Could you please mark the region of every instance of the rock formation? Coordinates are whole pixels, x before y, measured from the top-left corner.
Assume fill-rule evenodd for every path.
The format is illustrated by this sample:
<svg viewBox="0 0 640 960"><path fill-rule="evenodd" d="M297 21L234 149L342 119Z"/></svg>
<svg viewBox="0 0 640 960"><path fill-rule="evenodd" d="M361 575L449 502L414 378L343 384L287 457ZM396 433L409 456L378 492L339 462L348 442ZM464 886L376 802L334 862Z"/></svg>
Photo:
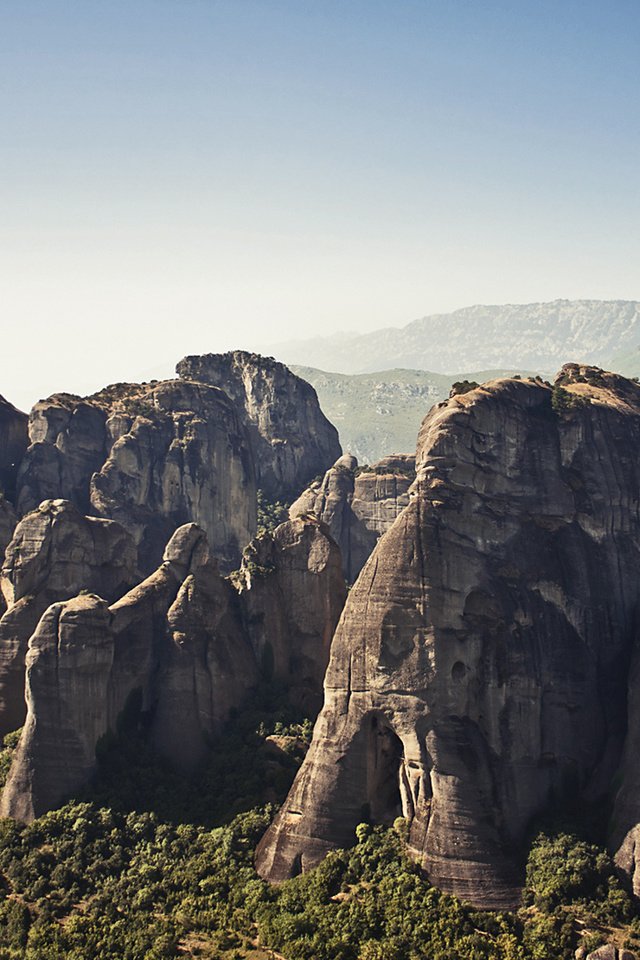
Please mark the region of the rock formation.
<svg viewBox="0 0 640 960"><path fill-rule="evenodd" d="M337 431L322 413L315 390L307 382L296 376L285 366L275 360L240 351L228 353L186 357L177 364L176 371L181 378L203 382L224 389L243 413L255 459L258 485L270 500L289 500L296 496L313 477L324 472L341 454Z"/></svg>
<svg viewBox="0 0 640 960"><path fill-rule="evenodd" d="M11 504L0 494L0 564L3 562L5 551L13 536L13 533L17 522L17 518L14 510Z"/></svg>
<svg viewBox="0 0 640 960"><path fill-rule="evenodd" d="M17 471L28 444L27 415L18 410L0 395L0 493L12 499L14 494Z"/></svg>
<svg viewBox="0 0 640 960"><path fill-rule="evenodd" d="M415 458L411 455L397 455L386 457L371 466L359 470L356 458L345 454L326 472L323 479L314 481L292 505L289 512L292 518L313 514L324 522L341 549L345 578L352 584L356 579L382 533L386 532L409 501L409 489L415 477Z"/></svg>
<svg viewBox="0 0 640 960"><path fill-rule="evenodd" d="M26 687L27 717L0 806L0 814L29 821L69 797L87 782L96 766L96 745L133 706L150 717L153 744L173 765L188 772L201 761L233 709L241 706L260 678L277 677L291 686L293 696L317 713L332 635L346 596L339 550L318 520L296 520L281 525L272 536L258 537L246 551L235 584L221 576L203 531L193 523L182 526L173 534L157 570L111 605L94 592L53 604L43 611L44 596L36 594L28 610L33 632L26 657ZM12 660L4 669L6 710L16 707L8 698L20 687L19 652L15 643ZM12 588L36 583L39 551L33 561L13 570ZM50 512L79 518L71 504L44 504L38 512L46 518ZM32 514L19 525L21 544L40 518ZM54 566L50 591L60 593L63 573ZM120 529L116 523L81 517L83 524ZM68 535L69 555L79 561L79 541ZM8 556L19 550L15 537Z"/></svg>
<svg viewBox="0 0 640 960"><path fill-rule="evenodd" d="M176 527L189 521L197 523L205 531L222 566L229 570L238 563L242 549L256 530L256 491L253 464L244 429L233 404L222 390L204 384L185 381L170 381L153 386L139 402L143 406L130 427L115 439L104 466L91 479L91 505L99 515L116 519L132 532L138 544L142 570L148 570L159 562L165 543Z"/></svg>
<svg viewBox="0 0 640 960"><path fill-rule="evenodd" d="M27 717L2 798L0 813L28 822L67 798L87 782L96 765L96 747L102 736L115 729L126 706L134 702L140 710L153 712L153 735L159 750L181 767L190 767L201 758L207 742L256 679L254 652L234 623L231 629L224 622L232 589L219 575L202 530L190 523L176 531L156 572L111 606L96 595L80 596L48 607L29 642L26 677Z"/></svg>
<svg viewBox="0 0 640 960"><path fill-rule="evenodd" d="M238 564L242 549L256 530L256 489L252 458L245 429L233 404L222 390L200 383L179 380L148 384L117 384L85 399L61 393L35 405L30 416L30 443L18 475L18 506L21 513L32 510L45 498L70 499L81 511L117 520L132 533L138 545L140 568L146 573L156 568L167 540L178 526L193 520L206 531L217 557L227 570Z"/></svg>
<svg viewBox="0 0 640 960"><path fill-rule="evenodd" d="M25 714L24 691L24 667L28 641L44 611L54 602L71 598L81 590L98 593L107 600L112 601L123 594L137 579L135 544L127 532L116 522L83 516L69 501L44 501L41 506L20 521L6 550L0 583L6 611L0 620L0 735L22 726Z"/></svg>
<svg viewBox="0 0 640 960"><path fill-rule="evenodd" d="M331 641L347 596L339 548L330 536L326 526L313 517L290 520L278 526L273 533L260 535L245 550L241 567L236 578L246 628L265 679L277 678L288 685L291 699L305 708L307 715L316 716L322 704L322 685L329 657Z"/></svg>
<svg viewBox="0 0 640 960"><path fill-rule="evenodd" d="M607 794L621 755L626 726L628 664L638 628L640 537L639 498L640 386L592 368L567 365L553 388L539 380L506 379L489 383L437 405L425 419L418 439L417 476L409 504L378 544L349 595L333 644L325 685L325 705L316 724L312 746L281 811L259 846L257 864L262 876L277 881L314 865L333 847L352 844L356 825L364 819L388 823L401 813L409 822L409 849L436 885L482 907L504 908L517 902L521 877L516 855L533 817L557 804L597 801Z"/></svg>

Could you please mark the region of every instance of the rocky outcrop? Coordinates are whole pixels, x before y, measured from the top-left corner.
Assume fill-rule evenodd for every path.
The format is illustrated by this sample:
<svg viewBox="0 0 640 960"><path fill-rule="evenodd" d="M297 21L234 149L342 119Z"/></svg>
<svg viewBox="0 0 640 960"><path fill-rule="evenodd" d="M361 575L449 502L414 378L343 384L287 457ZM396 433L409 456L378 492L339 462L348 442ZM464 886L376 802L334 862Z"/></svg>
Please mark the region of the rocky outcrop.
<svg viewBox="0 0 640 960"><path fill-rule="evenodd" d="M26 677L27 717L2 798L0 814L29 822L84 787L96 767L96 745L105 734L116 728L124 711L147 711L153 718L152 732L157 748L178 766L190 769L202 756L209 739L217 732L232 706L237 706L256 678L255 660L250 644L244 639L235 622L230 626L227 616L233 590L219 575L202 530L191 523L177 530L157 571L111 606L96 595L81 596L48 607L29 642Z"/></svg>
<svg viewBox="0 0 640 960"><path fill-rule="evenodd" d="M315 865L332 847L352 844L355 826L364 819L387 823L401 814L409 821L409 849L436 885L482 907L503 908L517 902L521 877L515 854L533 817L558 804L595 801L606 795L620 758L626 727L628 664L638 627L640 539L639 490L640 386L610 374L569 364L554 388L538 380L509 379L492 382L439 404L425 419L418 440L417 475L409 504L379 542L351 592L335 636L325 684L325 705L315 726L312 746L283 808L258 848L257 869L268 879L279 880Z"/></svg>
<svg viewBox="0 0 640 960"><path fill-rule="evenodd" d="M105 734L118 728L119 718L137 711L148 715L153 745L176 767L189 773L203 758L234 708L239 708L260 679L279 678L291 687L292 695L310 711L317 712L331 640L346 594L338 548L316 519L283 523L273 534L257 538L245 552L242 568L235 577L238 587L220 575L204 532L194 524L183 525L173 534L157 570L111 605L94 593L50 605L34 627L26 658L26 720L0 806L0 814L30 821L64 800L87 783L96 766L96 746ZM107 523L82 517L84 523Z"/></svg>
<svg viewBox="0 0 640 960"><path fill-rule="evenodd" d="M43 500L63 498L72 501L84 514L90 510L89 482L93 472L99 469L106 457L107 443L106 422L109 409L89 399L85 400L77 396L62 393L36 403L29 416L29 448L21 466L18 479L18 508L22 514L34 510Z"/></svg>
<svg viewBox="0 0 640 960"><path fill-rule="evenodd" d="M117 520L133 535L138 546L139 566L146 573L158 566L166 542L177 527L189 521L198 523L206 532L222 565L228 570L238 565L242 549L256 531L256 488L252 457L246 433L233 403L222 390L203 384L179 380L147 384L116 384L86 399L61 393L35 405L30 416L30 445L20 468L18 480L18 506L21 513L34 509L45 498L64 498L72 501L83 512Z"/></svg>
<svg viewBox="0 0 640 960"><path fill-rule="evenodd" d="M323 521L340 547L343 560L344 574L349 583L353 583L373 550L381 534L386 532L409 501L409 489L415 477L415 458L411 455L396 455L387 457L372 466L358 469L357 459L345 454L329 469L321 480L315 480L292 505L289 512L292 518L312 514Z"/></svg>
<svg viewBox="0 0 640 960"><path fill-rule="evenodd" d="M180 555L189 557L189 565L181 571L181 584L167 615L167 642L161 659L153 731L154 740L159 750L179 769L191 770L203 758L214 737L219 734L232 709L243 703L249 690L256 685L259 670L254 651L244 631L236 592L230 582L219 575L215 561L211 558L206 538L201 537L188 554L178 536L193 535L193 528L184 528L175 535L164 555L176 568Z"/></svg>
<svg viewBox="0 0 640 960"><path fill-rule="evenodd" d="M83 516L69 501L47 501L20 521L6 550L0 582L6 610L0 621L0 733L4 734L21 726L25 718L24 673L28 641L46 608L54 602L71 598L81 590L97 593L110 602L120 596L137 580L135 546L129 534L116 522Z"/></svg>
<svg viewBox="0 0 640 960"><path fill-rule="evenodd" d="M0 394L0 494L6 495L10 499L14 497L17 472L28 445L27 415L18 410Z"/></svg>
<svg viewBox="0 0 640 960"><path fill-rule="evenodd" d="M255 459L258 484L269 500L292 500L313 477L324 472L341 454L337 431L322 413L315 390L305 381L295 375L284 365L272 359L240 351L228 353L186 357L177 364L176 371L181 378L208 383L225 390L243 414Z"/></svg>
<svg viewBox="0 0 640 960"><path fill-rule="evenodd" d="M170 381L154 386L138 401L142 406L130 427L122 434L122 424L118 422L117 437L103 466L91 479L91 505L99 515L115 519L132 532L139 546L140 563L143 570L152 569L159 561L168 538L178 526L190 521L198 524L205 531L222 566L228 570L238 564L242 549L256 530L256 486L252 460L245 432L234 406L223 391L205 384L182 381Z"/></svg>
<svg viewBox="0 0 640 960"><path fill-rule="evenodd" d="M241 567L236 577L246 630L252 644L263 678L283 681L289 689L290 698L304 708L308 715L316 716L322 704L322 685L329 657L332 638L346 599L347 592L342 571L340 551L325 525L313 517L290 520L278 526L273 533L260 535L245 550Z"/></svg>

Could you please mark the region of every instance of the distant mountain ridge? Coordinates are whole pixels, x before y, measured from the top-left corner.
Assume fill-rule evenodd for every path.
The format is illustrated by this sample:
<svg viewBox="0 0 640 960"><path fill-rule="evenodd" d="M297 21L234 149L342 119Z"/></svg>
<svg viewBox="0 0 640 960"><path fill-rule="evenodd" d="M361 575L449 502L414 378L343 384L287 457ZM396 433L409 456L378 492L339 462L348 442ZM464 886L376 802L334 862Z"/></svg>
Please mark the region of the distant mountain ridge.
<svg viewBox="0 0 640 960"><path fill-rule="evenodd" d="M283 342L269 347L269 352L285 363L350 374L372 372L397 368L418 369L444 374L454 370L512 368L546 371L554 371L567 361L591 363L632 375L640 370L640 301L565 300L546 303L491 305L474 305L450 313L426 316L401 327L388 327L364 334L341 334L304 340Z"/></svg>

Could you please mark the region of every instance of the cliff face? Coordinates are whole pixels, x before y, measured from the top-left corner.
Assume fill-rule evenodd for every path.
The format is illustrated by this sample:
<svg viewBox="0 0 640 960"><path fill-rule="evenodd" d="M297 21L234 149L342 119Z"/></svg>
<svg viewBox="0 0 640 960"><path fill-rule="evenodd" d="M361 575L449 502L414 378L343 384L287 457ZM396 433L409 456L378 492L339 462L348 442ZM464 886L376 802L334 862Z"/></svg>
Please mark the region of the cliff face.
<svg viewBox="0 0 640 960"><path fill-rule="evenodd" d="M192 524L179 528L168 545L161 565L152 575L111 606L96 595L81 596L48 607L30 640L26 663L27 717L2 798L0 814L29 821L61 802L86 783L96 765L96 743L110 730L114 730L125 707L135 701L141 710L153 710L153 736L159 750L180 767L190 768L204 753L206 742L256 679L255 661L250 645L236 628L230 637L223 627L225 586L210 555L204 532Z"/></svg>
<svg viewBox="0 0 640 960"><path fill-rule="evenodd" d="M176 371L181 378L211 384L225 390L242 413L254 454L258 484L270 500L293 498L316 475L325 471L341 454L337 431L322 413L315 390L305 381L294 375L286 366L271 359L239 351L229 353L187 357L178 363Z"/></svg>
<svg viewBox="0 0 640 960"><path fill-rule="evenodd" d="M0 493L12 499L15 492L15 484L18 467L28 445L27 415L17 409L0 395Z"/></svg>
<svg viewBox="0 0 640 960"><path fill-rule="evenodd" d="M316 716L322 704L322 685L328 662L332 638L347 596L339 548L329 534L327 527L314 518L299 518L282 523L273 533L259 536L246 548L237 580L243 619L264 679L278 678L287 685L291 699L302 706L308 715Z"/></svg>
<svg viewBox="0 0 640 960"><path fill-rule="evenodd" d="M352 844L354 827L365 818L388 823L402 813L410 822L410 849L436 885L480 906L502 908L516 902L520 878L515 856L532 818L554 804L603 798L620 759L626 727L628 665L637 633L640 545L639 489L640 387L619 377L569 364L555 389L535 381L500 380L438 404L425 419L418 440L417 475L409 504L378 544L351 592L335 637L325 684L325 705L315 728L312 746L283 808L258 848L258 868L263 876L276 881L316 864L333 846Z"/></svg>
<svg viewBox="0 0 640 960"><path fill-rule="evenodd" d="M246 433L234 405L223 391L206 385L181 381L170 381L153 384L118 384L85 399L61 393L35 405L30 416L30 445L21 464L18 479L18 506L21 514L33 509L46 498L70 499L81 511L117 520L135 537L141 570L151 572L160 561L166 541L178 526L192 520L206 531L223 566L229 569L239 562L242 548L256 531L256 490L253 463Z"/></svg>
<svg viewBox="0 0 640 960"><path fill-rule="evenodd" d="M289 513L292 518L313 514L324 522L341 549L345 577L349 583L353 583L373 550L380 535L388 530L400 512L409 503L409 489L415 477L415 457L408 455L389 456L359 472L356 458L345 454L326 472L323 479L313 482L291 506Z"/></svg>
<svg viewBox="0 0 640 960"><path fill-rule="evenodd" d="M43 613L50 604L73 597L81 590L98 593L111 602L123 593L137 580L136 551L132 539L120 525L111 521L83 516L70 502L46 501L20 521L6 550L0 581L6 611L0 620L0 731L2 735L21 726L25 716L24 687L24 667L28 641Z"/></svg>
<svg viewBox="0 0 640 960"><path fill-rule="evenodd" d="M0 621L6 632L12 624L16 635L14 645L3 644L13 655L3 666L3 720L8 731L22 724L25 703L13 703L11 695L22 688L27 628L26 689L27 716L0 805L0 814L29 821L67 798L87 782L96 766L95 745L110 730L115 730L124 709L134 703L151 718L151 735L156 749L176 767L188 773L203 759L233 708L240 707L261 678L278 677L309 710L318 711L330 643L346 595L339 550L317 521L283 523L272 536L257 538L247 550L235 584L221 576L203 531L193 523L182 526L173 534L157 570L110 605L95 592L47 605L62 583L50 580L48 591L32 597L22 617ZM37 577L25 559L24 570L13 574L12 588L35 584ZM38 513L48 510L79 518L70 504L44 505ZM113 522L81 518L83 524L115 528L127 534ZM65 540L72 556L80 554L78 534ZM67 587L72 579L53 565L52 574ZM18 526L29 529L41 518L32 514ZM83 583L91 580L84 570ZM10 610L20 609L21 599Z"/></svg>

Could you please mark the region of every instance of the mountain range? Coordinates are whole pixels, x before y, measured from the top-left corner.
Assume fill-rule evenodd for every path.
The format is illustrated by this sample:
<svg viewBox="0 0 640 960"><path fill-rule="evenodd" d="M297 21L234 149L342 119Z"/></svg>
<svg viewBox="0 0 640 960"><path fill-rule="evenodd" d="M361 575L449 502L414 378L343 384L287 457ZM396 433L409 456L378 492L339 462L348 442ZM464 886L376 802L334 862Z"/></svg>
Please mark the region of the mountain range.
<svg viewBox="0 0 640 960"><path fill-rule="evenodd" d="M267 351L283 362L347 374L357 374L400 368L447 374L451 371L508 368L553 372L568 361L597 364L630 376L640 372L640 303L635 301L561 300L545 303L469 306L451 313L425 316L402 327L388 327L364 334L344 333L304 340L288 341L269 346Z"/></svg>

